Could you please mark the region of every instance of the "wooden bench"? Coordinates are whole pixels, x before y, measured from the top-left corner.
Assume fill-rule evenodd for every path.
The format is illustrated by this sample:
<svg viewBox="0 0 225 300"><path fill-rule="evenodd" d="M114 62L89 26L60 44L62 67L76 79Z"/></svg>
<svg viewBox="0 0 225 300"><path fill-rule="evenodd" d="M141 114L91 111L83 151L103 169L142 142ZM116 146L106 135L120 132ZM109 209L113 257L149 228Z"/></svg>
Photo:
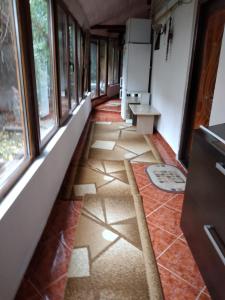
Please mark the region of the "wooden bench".
<svg viewBox="0 0 225 300"><path fill-rule="evenodd" d="M133 114L133 115L137 117L137 132L143 134L152 134L153 132L154 121L155 117L160 115L160 113L153 107L152 106L143 104L137 105L130 104L129 106Z"/></svg>

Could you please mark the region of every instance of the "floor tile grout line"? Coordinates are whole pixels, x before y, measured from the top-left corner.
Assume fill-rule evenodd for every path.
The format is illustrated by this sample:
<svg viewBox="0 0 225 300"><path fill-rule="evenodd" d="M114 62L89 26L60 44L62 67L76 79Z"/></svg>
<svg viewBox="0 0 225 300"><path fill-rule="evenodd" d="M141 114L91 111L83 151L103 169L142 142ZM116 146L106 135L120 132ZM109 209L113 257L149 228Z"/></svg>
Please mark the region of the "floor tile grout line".
<svg viewBox="0 0 225 300"><path fill-rule="evenodd" d="M167 204L167 202L173 199L176 195L172 196L170 197L172 198L170 198L164 203L157 208L155 209L146 216L146 218L150 216L150 215L154 213L159 209ZM143 198L143 197L141 194L142 198Z"/></svg>
<svg viewBox="0 0 225 300"><path fill-rule="evenodd" d="M181 276L169 269L162 265L163 264L157 263L157 265L163 268L173 275L181 280L196 290L196 291L200 289L201 291L201 288L198 288L189 282L185 279L181 277Z"/></svg>
<svg viewBox="0 0 225 300"><path fill-rule="evenodd" d="M153 226L169 234L174 236L176 239L177 235L177 234L172 233L161 227L153 223ZM150 223L150 228L152 226Z"/></svg>
<svg viewBox="0 0 225 300"><path fill-rule="evenodd" d="M203 292L205 288L204 286L199 292L199 293L196 298L195 300L199 300L201 295Z"/></svg>
<svg viewBox="0 0 225 300"><path fill-rule="evenodd" d="M148 184L142 187L140 187L138 186L140 192L144 189L150 185L152 185L152 183L150 181Z"/></svg>
<svg viewBox="0 0 225 300"><path fill-rule="evenodd" d="M158 260L161 256L167 252L167 250L168 250L175 244L178 239L179 241L179 237L183 235L181 234L179 235L178 235L172 243L168 246L167 247L163 252L162 250L162 253L156 257L156 260Z"/></svg>
<svg viewBox="0 0 225 300"><path fill-rule="evenodd" d="M40 297L42 297L43 296L39 290L35 285L29 277L27 280L30 284Z"/></svg>

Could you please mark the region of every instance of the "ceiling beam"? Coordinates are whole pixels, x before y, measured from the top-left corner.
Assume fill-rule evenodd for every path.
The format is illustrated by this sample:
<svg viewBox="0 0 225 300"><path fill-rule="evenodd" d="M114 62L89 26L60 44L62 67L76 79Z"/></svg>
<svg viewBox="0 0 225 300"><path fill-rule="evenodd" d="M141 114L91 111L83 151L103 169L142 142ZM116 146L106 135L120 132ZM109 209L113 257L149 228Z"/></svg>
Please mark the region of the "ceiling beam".
<svg viewBox="0 0 225 300"><path fill-rule="evenodd" d="M90 28L92 29L96 29L107 30L109 32L125 32L126 28L126 26L124 25L102 25L98 24L100 25L95 25Z"/></svg>

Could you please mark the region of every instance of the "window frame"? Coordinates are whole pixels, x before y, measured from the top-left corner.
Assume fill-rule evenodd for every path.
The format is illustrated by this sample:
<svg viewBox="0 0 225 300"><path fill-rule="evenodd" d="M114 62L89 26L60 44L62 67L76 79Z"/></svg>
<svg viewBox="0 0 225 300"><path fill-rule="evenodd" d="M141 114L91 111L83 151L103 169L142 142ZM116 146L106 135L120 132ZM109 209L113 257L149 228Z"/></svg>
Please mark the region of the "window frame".
<svg viewBox="0 0 225 300"><path fill-rule="evenodd" d="M68 15L68 20L71 19L73 23L74 27L74 39L75 43L74 48L74 87L75 101L75 105L72 105L71 95L70 90L71 92L70 79L69 82L69 95L71 104L69 105L71 106L70 110L72 111L79 105L78 94L77 89L78 91L78 83L77 85L78 77L77 59L77 22L71 14ZM70 37L68 40L69 50L70 51ZM70 52L69 53L69 68L70 66ZM68 27L68 33L69 31L69 26ZM67 24L69 25L69 23Z"/></svg>
<svg viewBox="0 0 225 300"><path fill-rule="evenodd" d="M113 51L113 55L112 72L112 79L113 77L112 83L109 83L108 81L108 85L112 85L119 84L120 80L120 71L121 73L120 67L121 53L120 46L118 42L119 41L114 38L109 38L108 43L108 54L109 56L110 46L110 41L112 46ZM118 60L117 65L118 63L117 75L118 75L115 81L115 75L114 77L115 71L115 63L116 51L118 51ZM108 60L108 65L109 65L109 61ZM108 66L108 71L109 69L109 67Z"/></svg>
<svg viewBox="0 0 225 300"><path fill-rule="evenodd" d="M107 89L109 85L108 82L108 70L109 52L109 40L108 38L92 35L90 39L90 47L89 56L90 64L89 71L89 89L91 92L91 43L96 41L97 43L97 96L93 98L91 98L92 101L98 98L101 98L106 96L107 94ZM105 86L105 93L101 95L100 92L100 51L100 41L102 40L106 41L106 67Z"/></svg>
<svg viewBox="0 0 225 300"><path fill-rule="evenodd" d="M98 44L99 50L99 97L103 97L107 95L107 89L108 85L107 84L108 76L107 72L108 74L108 40L106 39L99 39L99 46ZM101 41L104 41L105 43L105 89L103 94L101 95L100 81L101 77L101 59L100 61L101 53Z"/></svg>
<svg viewBox="0 0 225 300"><path fill-rule="evenodd" d="M30 1L10 0L12 7L12 16L13 28L15 39L14 43L16 51L16 72L19 72L18 81L20 96L20 103L22 103L24 113L22 115L23 126L26 128L26 146L29 150L23 160L12 172L6 179L0 189L0 203L27 170L34 161L43 151L45 147L61 126L65 124L70 119L72 111L79 105L78 96L76 99L76 106L71 107L69 68L67 67L67 75L69 100L69 110L64 118L61 118L60 86L59 82L60 78L59 61L58 26L57 5L59 5L66 15L67 21L66 31L67 43L66 54L67 66L69 65L69 18L73 19L75 30L75 41L77 42L77 29L79 25L82 36L82 77L81 79L82 99L84 91L84 62L86 58L85 50L84 46L86 42L86 37L83 30L70 12L65 4L62 0L48 0L50 20L49 21L51 33L52 78L53 84L53 96L56 118L56 124L41 142L40 135L40 128L38 104L36 84L35 64L34 57L32 31L32 24L30 6ZM76 78L78 78L77 74L78 70L77 57L77 43L75 44L75 68ZM75 92L78 91L78 83L75 79Z"/></svg>
<svg viewBox="0 0 225 300"><path fill-rule="evenodd" d="M55 38L56 44L55 42L57 57L56 55L57 67L57 86L58 96L59 118L59 125L61 126L65 124L68 120L70 118L71 104L70 98L69 83L69 56L68 58L69 52L68 41L69 37L68 26L68 15L65 7L62 1L55 1L54 6L54 13L55 33ZM60 54L59 49L58 28L59 30L58 21L58 7L65 13L66 17L66 44L65 53L67 53L66 58L66 74L67 86L68 92L67 90L68 96L68 109L65 115L62 114L61 97L61 92L60 71Z"/></svg>
<svg viewBox="0 0 225 300"><path fill-rule="evenodd" d="M27 14L28 8L27 3L17 0L13 0L15 1L11 1L13 28L13 34L15 38L14 44L16 48L16 69L17 75L20 80L19 84L20 98L20 103L24 110L23 114L21 115L23 126L26 127L26 156L23 160L15 169L6 179L3 185L0 190L0 204L4 198L10 190L16 183L28 168L33 161L35 156L38 155L37 147L38 143L38 139L36 123L32 121L36 119L36 112L35 103L33 106L28 96L32 96L32 75L30 78L30 71L31 71L28 67L29 63L26 62L28 52L30 55L30 49L25 45L30 45L29 40L30 40L30 36L26 34L27 25L30 21L28 17L24 23L23 16ZM28 78L31 79L29 82Z"/></svg>
<svg viewBox="0 0 225 300"><path fill-rule="evenodd" d="M59 102L55 100L58 99L58 85L57 80L58 74L56 64L57 59L56 52L55 35L56 35L54 18L55 12L53 2L53 0L47 0L48 4L50 20L49 20L51 35L51 56L52 70L53 92L53 98L55 118L55 124L53 127L43 139L41 142L40 130L39 113L37 93L36 80L35 68L34 55L33 47L32 26L30 6L28 2L29 18L29 27L31 42L31 51L30 55L32 56L32 62L31 67L35 83L34 84L35 89L33 91L35 100L36 118L35 123L36 121L36 129L38 137L38 145L39 149L38 152L40 153L55 134L59 127Z"/></svg>

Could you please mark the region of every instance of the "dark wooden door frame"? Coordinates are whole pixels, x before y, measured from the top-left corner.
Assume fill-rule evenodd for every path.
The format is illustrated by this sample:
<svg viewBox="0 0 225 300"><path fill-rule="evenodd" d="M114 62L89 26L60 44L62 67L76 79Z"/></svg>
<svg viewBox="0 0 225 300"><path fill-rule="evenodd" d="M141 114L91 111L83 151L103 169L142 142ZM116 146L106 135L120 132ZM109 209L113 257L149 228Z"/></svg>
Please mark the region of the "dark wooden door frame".
<svg viewBox="0 0 225 300"><path fill-rule="evenodd" d="M192 53L188 83L186 98L181 135L180 145L178 155L179 160L188 168L188 162L187 152L189 140L192 130L192 126L194 121L195 111L197 103L198 80L200 75L201 70L202 58L201 54L203 50L204 46L204 42L206 25L207 21L206 14L217 10L225 6L225 0L199 0L198 4L194 35Z"/></svg>

